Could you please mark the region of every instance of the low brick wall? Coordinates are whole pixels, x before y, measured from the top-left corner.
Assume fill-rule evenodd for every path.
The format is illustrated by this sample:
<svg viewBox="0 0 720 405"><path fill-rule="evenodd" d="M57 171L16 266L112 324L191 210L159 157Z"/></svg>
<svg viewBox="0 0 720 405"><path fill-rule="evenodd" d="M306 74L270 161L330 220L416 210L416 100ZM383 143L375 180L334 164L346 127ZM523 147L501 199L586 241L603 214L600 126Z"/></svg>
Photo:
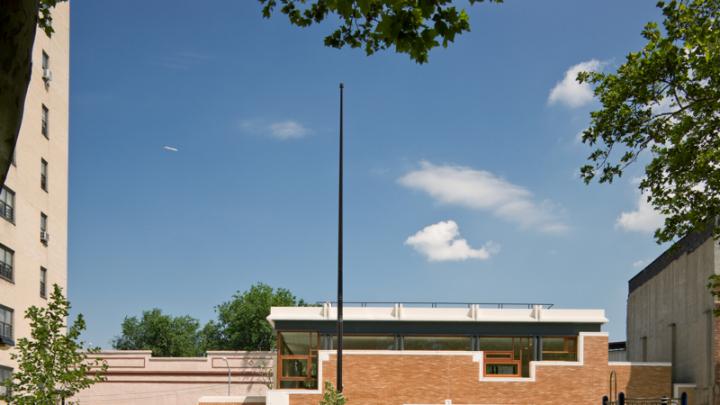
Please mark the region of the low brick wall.
<svg viewBox="0 0 720 405"><path fill-rule="evenodd" d="M669 364L653 363L608 363L608 338L604 332L580 335L582 351L578 362L532 362L530 378L486 378L481 376L482 356L472 352L347 352L343 359L345 392L349 405L369 405L444 404L446 399L452 400L452 404L524 404L600 404L603 396L609 394L610 375L613 370L617 377L617 390L629 397L652 397L669 396L671 392L671 368ZM317 405L321 397L320 393L277 390L278 395L287 399L268 401L268 405ZM320 370L321 381L335 379L335 354L323 353L324 357Z"/></svg>

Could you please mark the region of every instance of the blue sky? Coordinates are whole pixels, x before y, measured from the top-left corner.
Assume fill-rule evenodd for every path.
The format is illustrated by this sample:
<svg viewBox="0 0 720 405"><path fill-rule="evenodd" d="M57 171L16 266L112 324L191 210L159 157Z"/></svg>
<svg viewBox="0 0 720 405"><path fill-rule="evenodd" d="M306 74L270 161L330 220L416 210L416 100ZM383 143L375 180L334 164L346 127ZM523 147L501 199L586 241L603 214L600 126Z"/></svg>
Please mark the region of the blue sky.
<svg viewBox="0 0 720 405"><path fill-rule="evenodd" d="M576 173L590 150L576 140L596 105L585 89L564 78L573 66L611 70L644 43L639 34L645 22L659 19L653 1L510 1L502 5L479 4L468 8L473 28L448 48L432 51L429 64L417 65L406 56L387 51L367 58L360 50L324 48L321 38L332 29L327 23L310 29L293 28L279 15L265 21L256 1L74 1L72 7L69 295L75 310L88 317L87 341L106 347L119 332L123 317L156 307L173 314L189 314L204 322L214 317L214 306L259 281L288 289L309 301L334 299L336 278L336 170L338 82L346 84L346 300L400 300L552 302L561 307L605 308L611 339L624 339L627 280L660 252L649 230L657 217L639 204L635 178L643 172L638 165L613 185L583 185Z"/></svg>

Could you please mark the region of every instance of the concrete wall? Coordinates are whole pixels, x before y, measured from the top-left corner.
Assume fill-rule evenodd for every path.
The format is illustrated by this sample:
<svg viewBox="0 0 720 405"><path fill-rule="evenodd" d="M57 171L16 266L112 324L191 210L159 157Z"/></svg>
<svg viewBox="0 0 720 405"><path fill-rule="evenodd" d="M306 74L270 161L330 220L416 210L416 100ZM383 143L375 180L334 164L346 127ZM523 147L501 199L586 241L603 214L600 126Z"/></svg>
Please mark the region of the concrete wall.
<svg viewBox="0 0 720 405"><path fill-rule="evenodd" d="M226 396L228 384L226 363L221 357L227 357L231 370L231 395L250 398L262 397L273 379L272 374L274 354L270 352L208 352L207 357L193 358L162 358L152 357L150 351L107 351L95 356L106 361L109 367L106 375L107 381L95 385L79 393L74 400L82 404L187 405L197 405L201 397L212 396ZM257 403L256 399L247 403Z"/></svg>
<svg viewBox="0 0 720 405"><path fill-rule="evenodd" d="M14 251L14 280L10 281L0 278L0 305L13 309L14 340L28 336L30 332L29 324L24 318L25 310L31 306L45 306L48 300L40 296L40 267L47 268L47 296L52 292L51 285L55 282L64 288L67 284L67 227L68 205L68 158L69 34L70 12L69 3L61 2L52 11L54 34L50 38L41 30L37 31L33 51L31 80L25 102L24 114L15 154L16 165L10 167L6 183L7 187L15 192L15 219L14 224L0 217L0 243ZM40 159L45 159L49 165L48 192L42 190L40 184ZM52 72L52 79L47 87L42 78L42 51L49 55L49 66ZM9 358L12 347L0 345L0 366L15 368L15 363ZM48 216L49 243L45 246L40 239L40 220L41 212ZM44 137L41 132L42 104L49 109L49 138Z"/></svg>
<svg viewBox="0 0 720 405"><path fill-rule="evenodd" d="M667 252L644 270L646 276L642 283L631 283L627 309L627 337L628 359L632 361L660 361L673 363L673 383L695 383L697 404L713 404L712 394L715 378L714 369L717 363L714 347L720 343L715 342L717 322L712 313L715 301L707 288L708 276L720 273L720 249L710 236L702 242L690 244L685 240L678 243L675 249ZM652 270L651 277L647 277L647 270Z"/></svg>
<svg viewBox="0 0 720 405"><path fill-rule="evenodd" d="M482 352L348 351L343 359L345 393L349 404L376 405L444 404L447 399L457 404L599 404L603 396L609 394L610 372L616 372L618 392L624 392L631 397L658 397L670 394L670 364L653 364L609 363L607 335L603 333L587 333L580 336L580 357L578 362L531 362L531 378L500 378L483 376ZM267 405L317 405L321 397L321 391L273 390L267 394ZM322 351L319 381L335 380L335 353Z"/></svg>

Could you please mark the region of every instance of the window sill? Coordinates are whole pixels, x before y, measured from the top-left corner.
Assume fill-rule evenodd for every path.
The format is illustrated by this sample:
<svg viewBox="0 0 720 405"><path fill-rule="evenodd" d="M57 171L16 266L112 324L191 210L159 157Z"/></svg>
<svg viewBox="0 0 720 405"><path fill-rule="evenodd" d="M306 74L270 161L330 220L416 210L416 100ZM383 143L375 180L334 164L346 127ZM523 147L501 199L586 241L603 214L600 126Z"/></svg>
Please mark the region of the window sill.
<svg viewBox="0 0 720 405"><path fill-rule="evenodd" d="M12 284L15 284L13 278L9 278L2 276L0 276L0 280L3 280Z"/></svg>
<svg viewBox="0 0 720 405"><path fill-rule="evenodd" d="M0 346L4 346L2 345L9 346L15 346L15 344L14 340L8 337L2 336L0 336Z"/></svg>

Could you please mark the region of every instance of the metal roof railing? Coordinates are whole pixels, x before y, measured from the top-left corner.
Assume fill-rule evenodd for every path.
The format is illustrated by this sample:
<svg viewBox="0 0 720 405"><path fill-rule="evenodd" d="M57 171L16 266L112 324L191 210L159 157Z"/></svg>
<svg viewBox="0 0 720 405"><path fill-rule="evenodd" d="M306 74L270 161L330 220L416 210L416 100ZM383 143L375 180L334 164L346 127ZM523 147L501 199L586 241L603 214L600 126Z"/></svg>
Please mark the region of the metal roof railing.
<svg viewBox="0 0 720 405"><path fill-rule="evenodd" d="M510 309L531 309L536 306L540 306L544 309L548 309L552 308L554 304L550 303L522 303L510 302L506 303L476 302L443 302L421 301L343 301L344 306L355 307L373 307L392 306L400 304L406 307L444 308L471 307L475 305L481 308ZM317 305L329 303L335 307L338 301L318 301Z"/></svg>

